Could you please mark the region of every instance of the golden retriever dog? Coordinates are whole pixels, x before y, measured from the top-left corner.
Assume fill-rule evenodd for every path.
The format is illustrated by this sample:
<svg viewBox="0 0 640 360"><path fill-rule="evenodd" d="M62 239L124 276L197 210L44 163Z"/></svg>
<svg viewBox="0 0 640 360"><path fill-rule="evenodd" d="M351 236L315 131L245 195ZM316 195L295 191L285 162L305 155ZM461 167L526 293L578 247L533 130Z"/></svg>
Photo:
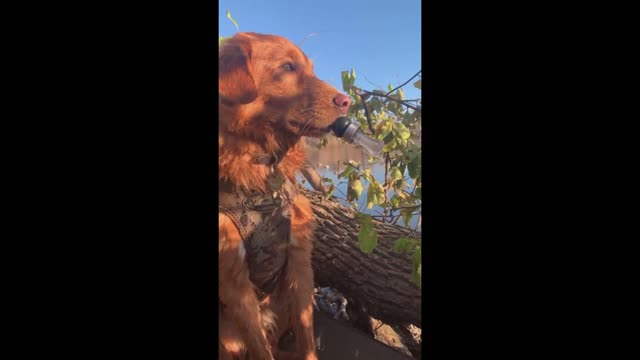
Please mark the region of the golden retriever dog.
<svg viewBox="0 0 640 360"><path fill-rule="evenodd" d="M311 60L294 44L282 37L252 33L239 33L221 44L219 50L219 269L219 358L224 359L270 360L275 359L317 359L313 329L313 296L314 284L311 257L314 220L310 202L296 190L295 174L305 161L302 136L320 137L328 133L329 127L338 117L346 115L351 99L316 77ZM279 348L279 341L291 332L295 341L294 350L285 351Z"/></svg>

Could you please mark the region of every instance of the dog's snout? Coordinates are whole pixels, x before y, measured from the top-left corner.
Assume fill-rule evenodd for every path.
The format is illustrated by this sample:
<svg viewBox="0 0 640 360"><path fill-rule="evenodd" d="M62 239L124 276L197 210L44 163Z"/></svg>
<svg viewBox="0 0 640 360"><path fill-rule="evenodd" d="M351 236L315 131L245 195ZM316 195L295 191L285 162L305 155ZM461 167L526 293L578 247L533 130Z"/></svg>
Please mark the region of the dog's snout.
<svg viewBox="0 0 640 360"><path fill-rule="evenodd" d="M351 100L350 97L339 92L333 100L336 105L346 114L351 104Z"/></svg>

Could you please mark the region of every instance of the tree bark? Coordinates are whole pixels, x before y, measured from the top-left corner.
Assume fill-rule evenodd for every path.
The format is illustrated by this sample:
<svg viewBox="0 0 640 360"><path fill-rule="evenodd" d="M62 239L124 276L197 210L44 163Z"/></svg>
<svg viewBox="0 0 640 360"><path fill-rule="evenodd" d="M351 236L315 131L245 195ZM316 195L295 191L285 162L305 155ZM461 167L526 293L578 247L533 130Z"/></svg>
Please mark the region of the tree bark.
<svg viewBox="0 0 640 360"><path fill-rule="evenodd" d="M413 324L421 328L421 290L411 282L412 262L410 255L397 253L392 250L394 241L403 236L410 236L410 231L402 227L373 220L374 227L378 235L378 243L372 254L365 254L360 250L358 239L359 225L355 218L356 211L341 205L333 200L324 200L322 194L299 186L301 192L310 199L317 223L312 261L316 283L320 286L331 286L344 294L347 299L352 298L365 307L370 315L388 324Z"/></svg>

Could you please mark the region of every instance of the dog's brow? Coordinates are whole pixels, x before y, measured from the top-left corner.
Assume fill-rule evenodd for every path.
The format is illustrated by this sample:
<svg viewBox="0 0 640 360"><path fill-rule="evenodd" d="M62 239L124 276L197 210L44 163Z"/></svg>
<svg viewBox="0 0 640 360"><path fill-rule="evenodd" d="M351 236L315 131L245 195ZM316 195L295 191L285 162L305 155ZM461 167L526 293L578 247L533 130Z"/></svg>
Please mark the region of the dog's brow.
<svg viewBox="0 0 640 360"><path fill-rule="evenodd" d="M292 60L297 62L300 57L301 52L296 49L291 49L290 47L287 52L288 58L289 56Z"/></svg>

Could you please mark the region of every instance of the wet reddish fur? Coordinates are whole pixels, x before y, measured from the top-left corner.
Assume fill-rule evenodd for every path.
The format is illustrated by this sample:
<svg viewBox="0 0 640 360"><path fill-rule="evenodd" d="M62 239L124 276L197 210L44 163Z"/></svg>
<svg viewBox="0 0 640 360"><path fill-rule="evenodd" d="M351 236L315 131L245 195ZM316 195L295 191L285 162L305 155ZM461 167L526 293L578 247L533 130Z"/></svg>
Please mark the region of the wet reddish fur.
<svg viewBox="0 0 640 360"><path fill-rule="evenodd" d="M266 180L269 170L267 166L256 164L255 159L258 155L280 151L286 154L277 168L295 182L295 173L306 159L300 138L303 134L288 121L307 122L317 128L324 128L344 113L332 102L338 91L315 77L311 61L293 44L282 37L249 33L239 33L233 38L225 41L219 52L220 65L219 84L219 180L228 180L247 189L267 189ZM313 216L309 200L299 194L294 200L292 211L292 242L288 249L288 264L277 290L259 305L245 261L238 256L242 240L236 227L227 216L219 213L219 297L226 307L220 314L219 354L221 359L293 359L316 360L313 332L313 277L311 262ZM289 329L294 331L296 342L296 352L288 353L277 350L277 341ZM276 314L274 333L266 332L260 306ZM281 66L289 61L295 64L295 72L284 71Z"/></svg>

